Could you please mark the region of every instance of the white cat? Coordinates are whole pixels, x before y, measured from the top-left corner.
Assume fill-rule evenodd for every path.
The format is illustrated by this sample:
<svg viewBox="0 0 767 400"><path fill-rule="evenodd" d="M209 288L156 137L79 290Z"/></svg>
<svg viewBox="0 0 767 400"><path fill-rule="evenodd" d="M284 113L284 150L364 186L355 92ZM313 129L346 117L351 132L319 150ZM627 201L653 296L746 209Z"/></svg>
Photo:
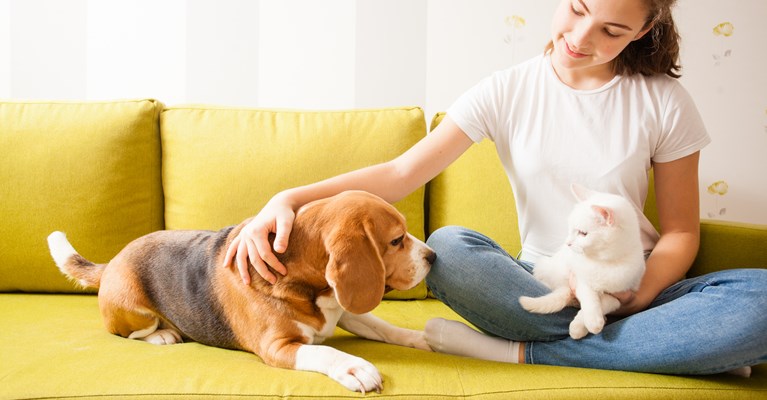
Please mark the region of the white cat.
<svg viewBox="0 0 767 400"><path fill-rule="evenodd" d="M593 191L574 183L571 188L578 202L568 217L569 233L565 243L552 257L539 259L532 274L552 290L549 294L535 298L523 296L519 299L521 306L531 312L545 314L557 312L569 305L577 304L570 286L571 274L576 284L577 299L581 308L569 326L569 333L572 338L579 339L590 333L599 334L605 325L605 315L620 308L619 300L607 293L616 293L631 290L637 290L645 270L645 263L641 241L638 216L630 202L621 196Z"/></svg>

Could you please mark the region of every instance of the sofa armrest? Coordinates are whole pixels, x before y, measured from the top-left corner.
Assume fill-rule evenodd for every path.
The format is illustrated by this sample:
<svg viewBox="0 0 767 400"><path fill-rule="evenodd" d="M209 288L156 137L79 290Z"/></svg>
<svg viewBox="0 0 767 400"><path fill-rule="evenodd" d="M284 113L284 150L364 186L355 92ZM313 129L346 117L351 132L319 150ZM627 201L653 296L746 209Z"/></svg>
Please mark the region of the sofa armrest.
<svg viewBox="0 0 767 400"><path fill-rule="evenodd" d="M745 268L767 268L767 225L761 225L709 220L702 220L700 227L701 232L700 249L688 276L697 276L724 269Z"/></svg>

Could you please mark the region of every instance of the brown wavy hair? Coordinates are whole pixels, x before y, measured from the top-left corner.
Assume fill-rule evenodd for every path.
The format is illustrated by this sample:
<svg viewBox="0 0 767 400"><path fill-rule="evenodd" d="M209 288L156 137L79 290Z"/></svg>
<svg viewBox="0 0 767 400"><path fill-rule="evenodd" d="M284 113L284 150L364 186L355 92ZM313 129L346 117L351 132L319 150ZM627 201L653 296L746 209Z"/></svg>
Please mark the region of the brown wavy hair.
<svg viewBox="0 0 767 400"><path fill-rule="evenodd" d="M671 11L677 0L644 0L648 11L648 16L642 30L651 25L651 30L638 40L632 41L612 62L613 71L617 74L626 75L641 74L647 76L658 74L665 74L674 78L680 78L681 66L679 62L680 39ZM553 43L549 42L545 50L548 54L553 49Z"/></svg>

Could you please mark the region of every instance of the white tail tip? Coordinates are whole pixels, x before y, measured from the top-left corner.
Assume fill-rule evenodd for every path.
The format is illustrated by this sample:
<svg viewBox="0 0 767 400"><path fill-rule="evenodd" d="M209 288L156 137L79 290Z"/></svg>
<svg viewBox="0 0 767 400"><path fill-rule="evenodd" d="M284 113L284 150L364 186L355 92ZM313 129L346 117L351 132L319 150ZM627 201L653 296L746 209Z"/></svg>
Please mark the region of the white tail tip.
<svg viewBox="0 0 767 400"><path fill-rule="evenodd" d="M73 247L68 241L65 234L59 231L55 231L49 235L47 239L50 252L57 266L61 268L71 256L77 254L76 250Z"/></svg>

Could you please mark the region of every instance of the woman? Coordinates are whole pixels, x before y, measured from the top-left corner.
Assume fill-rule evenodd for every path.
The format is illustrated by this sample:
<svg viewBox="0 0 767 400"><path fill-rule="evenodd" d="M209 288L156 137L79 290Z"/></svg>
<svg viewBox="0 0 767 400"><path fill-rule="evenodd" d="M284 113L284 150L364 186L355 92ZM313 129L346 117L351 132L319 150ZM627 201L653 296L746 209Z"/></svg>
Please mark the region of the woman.
<svg viewBox="0 0 767 400"><path fill-rule="evenodd" d="M523 247L520 258L511 257L488 237L463 228L447 227L434 232L427 242L439 255L426 281L438 298L486 333L478 332L459 322L436 319L427 322L426 336L434 351L501 361L678 374L708 374L734 370L746 376L750 366L767 360L767 319L759 306L767 296L767 270L728 270L681 282L697 254L699 241L698 152L710 141L692 99L678 83L678 37L671 14L672 0L562 0L552 21L552 40L544 54L487 78L459 98L448 110L445 120L430 134L396 159L275 195L229 247L227 263L235 259L244 281L249 283L248 258L263 278L276 282L266 263L279 273L287 273L269 247L268 233L275 233L274 252L284 252L296 210L305 203L350 189L367 190L393 203L435 177L474 143L486 138L495 142L515 193ZM646 273L638 292L615 294L623 304L616 314L625 317L606 326L603 332L577 341L568 338L568 325L575 312L572 308L553 315L530 314L519 307L519 295L540 296L548 291L531 274L536 258L553 254L564 239L567 212L573 207L568 188L572 182L625 196L640 210L648 189L647 171L653 167L661 235L644 219L641 234L647 254Z"/></svg>

